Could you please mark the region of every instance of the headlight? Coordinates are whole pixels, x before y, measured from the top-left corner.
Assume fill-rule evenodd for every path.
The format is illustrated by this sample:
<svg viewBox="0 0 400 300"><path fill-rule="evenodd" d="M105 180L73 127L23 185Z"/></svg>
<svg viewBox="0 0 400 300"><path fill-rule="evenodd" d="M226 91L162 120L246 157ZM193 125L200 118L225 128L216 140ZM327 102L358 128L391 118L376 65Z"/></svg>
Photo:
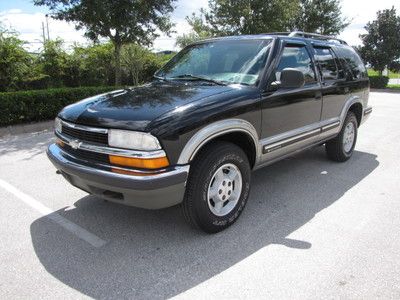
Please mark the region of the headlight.
<svg viewBox="0 0 400 300"><path fill-rule="evenodd" d="M62 131L62 124L61 120L57 117L55 120L55 131L59 133L63 132Z"/></svg>
<svg viewBox="0 0 400 300"><path fill-rule="evenodd" d="M137 150L142 150L149 151L162 149L157 138L148 133L130 131L124 130L120 130L110 129L108 132L108 142L110 146L114 147L130 149Z"/></svg>

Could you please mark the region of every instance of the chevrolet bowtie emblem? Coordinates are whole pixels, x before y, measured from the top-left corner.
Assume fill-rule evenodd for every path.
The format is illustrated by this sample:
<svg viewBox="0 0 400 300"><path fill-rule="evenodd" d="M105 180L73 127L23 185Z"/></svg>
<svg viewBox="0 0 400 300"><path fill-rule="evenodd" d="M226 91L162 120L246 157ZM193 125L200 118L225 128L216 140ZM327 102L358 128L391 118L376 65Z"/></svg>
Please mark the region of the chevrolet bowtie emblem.
<svg viewBox="0 0 400 300"><path fill-rule="evenodd" d="M73 140L69 142L69 145L74 149L78 149L82 143L83 142L81 142L78 140Z"/></svg>

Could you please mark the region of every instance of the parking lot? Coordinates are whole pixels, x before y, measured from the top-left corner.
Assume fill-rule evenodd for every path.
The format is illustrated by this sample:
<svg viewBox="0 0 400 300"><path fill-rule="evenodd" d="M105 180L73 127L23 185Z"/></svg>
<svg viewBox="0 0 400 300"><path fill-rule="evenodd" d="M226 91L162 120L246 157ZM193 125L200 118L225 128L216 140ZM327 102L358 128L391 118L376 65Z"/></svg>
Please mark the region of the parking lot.
<svg viewBox="0 0 400 300"><path fill-rule="evenodd" d="M0 295L1 299L18 298L117 298L156 299L176 296L180 298L284 298L288 299L321 298L387 298L400 299L400 94L371 93L370 102L374 109L370 118L360 129L355 154L347 163L335 163L326 159L323 147L312 149L253 173L251 195L246 209L236 224L227 230L215 235L208 235L189 228L185 223L178 207L157 211L148 211L105 202L70 186L55 170L45 155L46 146L54 139L51 132L27 134L0 139Z"/></svg>

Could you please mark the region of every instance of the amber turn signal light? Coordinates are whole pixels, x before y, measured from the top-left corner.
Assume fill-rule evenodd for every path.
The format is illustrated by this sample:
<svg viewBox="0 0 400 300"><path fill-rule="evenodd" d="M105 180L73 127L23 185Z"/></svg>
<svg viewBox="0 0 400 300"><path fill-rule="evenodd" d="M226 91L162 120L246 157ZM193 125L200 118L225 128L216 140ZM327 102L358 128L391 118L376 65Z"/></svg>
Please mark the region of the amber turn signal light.
<svg viewBox="0 0 400 300"><path fill-rule="evenodd" d="M60 139L56 139L56 144L61 147L64 147L65 143Z"/></svg>
<svg viewBox="0 0 400 300"><path fill-rule="evenodd" d="M131 167L145 169L156 169L163 168L169 166L169 162L167 158L168 157L150 158L137 158L125 157L121 156L109 155L109 160L111 164L121 166Z"/></svg>

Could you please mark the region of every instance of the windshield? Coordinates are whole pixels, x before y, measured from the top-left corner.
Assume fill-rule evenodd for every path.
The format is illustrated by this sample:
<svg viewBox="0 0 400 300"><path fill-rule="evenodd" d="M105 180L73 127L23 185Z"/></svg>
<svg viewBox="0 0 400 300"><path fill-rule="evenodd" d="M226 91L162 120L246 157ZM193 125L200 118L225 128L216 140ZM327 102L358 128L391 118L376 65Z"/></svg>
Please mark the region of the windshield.
<svg viewBox="0 0 400 300"><path fill-rule="evenodd" d="M189 46L180 51L175 57L156 73L155 76L168 80L206 80L229 84L237 84L254 85L257 81L260 74L266 62L271 44L271 40L216 40Z"/></svg>

